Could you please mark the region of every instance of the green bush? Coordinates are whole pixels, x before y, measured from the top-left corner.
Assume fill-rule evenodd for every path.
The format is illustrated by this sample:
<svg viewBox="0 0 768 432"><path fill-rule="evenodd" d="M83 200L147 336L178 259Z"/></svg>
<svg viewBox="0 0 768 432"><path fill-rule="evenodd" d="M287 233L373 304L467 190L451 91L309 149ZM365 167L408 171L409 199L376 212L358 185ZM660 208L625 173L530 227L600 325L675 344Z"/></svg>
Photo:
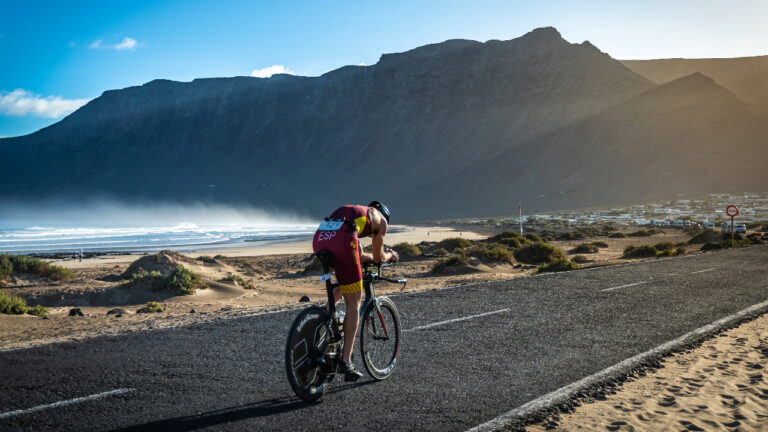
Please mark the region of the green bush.
<svg viewBox="0 0 768 432"><path fill-rule="evenodd" d="M571 253L597 253L599 250L598 246L594 244L590 243L584 243L571 250Z"/></svg>
<svg viewBox="0 0 768 432"><path fill-rule="evenodd" d="M525 234L525 238L534 243L541 242L543 241L542 238L537 235L533 233L527 233L529 234Z"/></svg>
<svg viewBox="0 0 768 432"><path fill-rule="evenodd" d="M488 240L492 242L497 242L500 240L510 238L516 238L523 237L515 231L513 231L507 230L509 231L504 231L496 235L489 238Z"/></svg>
<svg viewBox="0 0 768 432"><path fill-rule="evenodd" d="M448 251L453 252L459 250L465 249L471 246L472 244L469 240L462 238L447 238L437 243L434 248L436 249L440 249L442 248Z"/></svg>
<svg viewBox="0 0 768 432"><path fill-rule="evenodd" d="M681 255L686 253L686 250L682 247L677 247L675 251L677 255Z"/></svg>
<svg viewBox="0 0 768 432"><path fill-rule="evenodd" d="M422 255L422 251L418 246L411 243L405 242L400 243L396 244L391 248L396 252L397 252L400 258L412 258L417 257Z"/></svg>
<svg viewBox="0 0 768 432"><path fill-rule="evenodd" d="M0 281L15 273L35 274L52 281L64 281L74 279L74 274L67 269L59 266L53 265L48 262L38 258L29 257L25 255L16 255L4 254L0 256Z"/></svg>
<svg viewBox="0 0 768 432"><path fill-rule="evenodd" d="M561 258L549 263L539 266L536 273L557 272L573 270L580 268L579 264L565 258Z"/></svg>
<svg viewBox="0 0 768 432"><path fill-rule="evenodd" d="M236 283L236 284L241 286L246 289L254 289L254 285L251 281L247 280L240 276L232 273L229 273L224 279L229 280Z"/></svg>
<svg viewBox="0 0 768 432"><path fill-rule="evenodd" d="M717 242L721 239L721 234L712 229L708 228L697 234L689 240L688 239L688 244L706 243L710 243Z"/></svg>
<svg viewBox="0 0 768 432"><path fill-rule="evenodd" d="M646 237L654 235L650 232L646 230L640 230L627 234L628 237Z"/></svg>
<svg viewBox="0 0 768 432"><path fill-rule="evenodd" d="M725 248L740 248L749 246L752 244L750 240L746 239L737 239L732 242L731 239L727 239L722 242L722 247Z"/></svg>
<svg viewBox="0 0 768 432"><path fill-rule="evenodd" d="M628 246L624 251L623 258L640 258L653 257L657 256L658 252L656 248L652 246L646 245L641 246Z"/></svg>
<svg viewBox="0 0 768 432"><path fill-rule="evenodd" d="M723 247L722 243L706 243L702 246L701 250L704 251L719 250L723 248Z"/></svg>
<svg viewBox="0 0 768 432"><path fill-rule="evenodd" d="M172 291L174 291L178 293L187 295L192 294L199 288L207 288L207 286L197 274L192 272L179 264L174 273L168 278L168 282Z"/></svg>
<svg viewBox="0 0 768 432"><path fill-rule="evenodd" d="M501 263L505 262L509 263L512 259L512 254L504 247L498 244L487 244L481 243L467 250L468 255L475 257L484 262L490 262L494 263L501 262Z"/></svg>
<svg viewBox="0 0 768 432"><path fill-rule="evenodd" d="M212 257L205 255L204 256L200 256L196 258L196 260L201 261L205 263L212 264L216 263L216 259Z"/></svg>
<svg viewBox="0 0 768 432"><path fill-rule="evenodd" d="M510 237L506 238L499 239L496 243L497 243L510 248L515 249L522 247L528 241L523 237Z"/></svg>
<svg viewBox="0 0 768 432"><path fill-rule="evenodd" d="M35 306L28 309L26 313L30 315L41 317L47 314L48 313L48 309L40 305L35 305Z"/></svg>
<svg viewBox="0 0 768 432"><path fill-rule="evenodd" d="M186 295L193 294L198 289L202 289L207 288L207 284L203 282L200 276L179 265L171 276L165 277L158 271L133 273L131 280L125 284L129 286L140 283L145 285L150 289L156 291L169 291L178 295Z"/></svg>
<svg viewBox="0 0 768 432"><path fill-rule="evenodd" d="M559 259L565 258L565 254L559 249L554 246L544 243L534 243L530 245L519 249L514 252L514 257L520 262L528 264L544 264L553 262Z"/></svg>
<svg viewBox="0 0 768 432"><path fill-rule="evenodd" d="M432 269L432 273L440 273L444 271L447 267L452 267L462 265L466 265L468 262L468 257L463 254L454 254L449 257L440 259L435 263Z"/></svg>
<svg viewBox="0 0 768 432"><path fill-rule="evenodd" d="M581 255L577 255L572 258L572 261L580 264L585 263L591 261L585 256Z"/></svg>
<svg viewBox="0 0 768 432"><path fill-rule="evenodd" d="M654 245L654 247L659 251L661 251L674 250L675 246L672 242L661 242Z"/></svg>
<svg viewBox="0 0 768 432"><path fill-rule="evenodd" d="M136 313L158 313L163 312L166 306L166 305L158 303L159 302L148 302L147 305L137 310Z"/></svg>
<svg viewBox="0 0 768 432"><path fill-rule="evenodd" d="M625 237L627 236L620 232L616 232L612 233L607 237L612 238L627 238Z"/></svg>
<svg viewBox="0 0 768 432"><path fill-rule="evenodd" d="M29 307L24 299L20 297L6 294L0 290L0 313L16 315L27 314L37 316L43 316L48 313L48 309L39 305L33 307Z"/></svg>
<svg viewBox="0 0 768 432"><path fill-rule="evenodd" d="M596 242L592 242L592 244L600 248L608 248L609 246L606 242L602 241L594 241Z"/></svg>
<svg viewBox="0 0 768 432"><path fill-rule="evenodd" d="M11 261L8 255L0 255L0 283L7 278L12 274L13 270L13 266Z"/></svg>

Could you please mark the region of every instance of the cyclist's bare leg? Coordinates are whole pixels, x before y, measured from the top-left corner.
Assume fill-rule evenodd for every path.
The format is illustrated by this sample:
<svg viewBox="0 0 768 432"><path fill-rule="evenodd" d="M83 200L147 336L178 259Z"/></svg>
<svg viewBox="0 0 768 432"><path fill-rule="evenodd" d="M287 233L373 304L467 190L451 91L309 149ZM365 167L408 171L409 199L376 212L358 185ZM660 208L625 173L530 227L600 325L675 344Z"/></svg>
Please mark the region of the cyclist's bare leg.
<svg viewBox="0 0 768 432"><path fill-rule="evenodd" d="M342 359L346 364L351 364L351 357L355 342L359 317L359 311L361 303L362 291L355 293L342 293L346 307L346 311L343 325L344 333L344 347Z"/></svg>
<svg viewBox="0 0 768 432"><path fill-rule="evenodd" d="M334 304L337 304L339 300L340 300L342 296L341 289L337 286L333 291L334 300ZM330 306L331 305L327 304L325 305L326 311L330 311Z"/></svg>

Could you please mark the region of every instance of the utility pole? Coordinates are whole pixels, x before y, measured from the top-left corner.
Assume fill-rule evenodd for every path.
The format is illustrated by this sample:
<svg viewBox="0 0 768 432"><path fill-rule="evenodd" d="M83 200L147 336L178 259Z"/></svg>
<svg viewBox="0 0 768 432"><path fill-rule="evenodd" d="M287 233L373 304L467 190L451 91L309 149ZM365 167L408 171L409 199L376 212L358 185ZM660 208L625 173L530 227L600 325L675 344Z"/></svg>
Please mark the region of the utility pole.
<svg viewBox="0 0 768 432"><path fill-rule="evenodd" d="M519 207L518 205L519 215L519 224L520 234L522 237L523 233L522 214L521 209L521 203L519 200Z"/></svg>

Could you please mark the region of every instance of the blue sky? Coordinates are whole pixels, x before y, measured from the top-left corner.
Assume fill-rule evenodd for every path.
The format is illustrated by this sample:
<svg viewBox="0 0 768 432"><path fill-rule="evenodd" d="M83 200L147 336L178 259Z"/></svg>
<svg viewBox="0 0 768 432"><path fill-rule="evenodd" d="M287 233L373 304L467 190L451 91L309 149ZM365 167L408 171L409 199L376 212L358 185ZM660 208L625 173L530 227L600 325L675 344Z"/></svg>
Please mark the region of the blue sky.
<svg viewBox="0 0 768 432"><path fill-rule="evenodd" d="M479 40L515 38L537 27L554 26L572 43L587 40L616 58L731 57L768 54L768 1L685 0L681 1L613 1L593 0L571 1L283 1L269 2L237 0L93 1L24 1L0 0L0 137L27 134L55 122L80 105L107 90L142 84L157 78L187 81L199 77L248 76L259 70L284 70L301 75L318 75L347 64L375 64L382 53L403 51L425 44L456 38Z"/></svg>

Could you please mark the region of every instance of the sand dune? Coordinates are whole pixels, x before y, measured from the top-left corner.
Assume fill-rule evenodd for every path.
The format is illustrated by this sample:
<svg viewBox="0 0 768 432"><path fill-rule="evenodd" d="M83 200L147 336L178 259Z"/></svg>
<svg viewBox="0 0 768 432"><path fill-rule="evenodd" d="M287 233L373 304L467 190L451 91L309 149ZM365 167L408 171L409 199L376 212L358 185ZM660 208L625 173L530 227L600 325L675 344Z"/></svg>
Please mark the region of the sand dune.
<svg viewBox="0 0 768 432"><path fill-rule="evenodd" d="M687 430L693 431L718 430L760 431L768 429L768 383L765 369L768 364L768 315L764 315L706 341L698 348L666 358L663 368L637 380L625 384L618 393L608 396L606 400L584 404L571 413L541 424L526 427L527 431L542 431L546 430L573 431L577 430L644 431Z"/></svg>

